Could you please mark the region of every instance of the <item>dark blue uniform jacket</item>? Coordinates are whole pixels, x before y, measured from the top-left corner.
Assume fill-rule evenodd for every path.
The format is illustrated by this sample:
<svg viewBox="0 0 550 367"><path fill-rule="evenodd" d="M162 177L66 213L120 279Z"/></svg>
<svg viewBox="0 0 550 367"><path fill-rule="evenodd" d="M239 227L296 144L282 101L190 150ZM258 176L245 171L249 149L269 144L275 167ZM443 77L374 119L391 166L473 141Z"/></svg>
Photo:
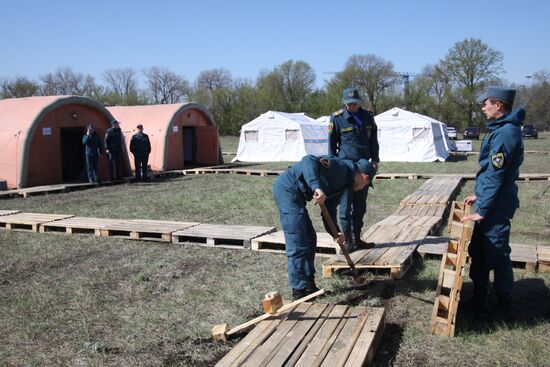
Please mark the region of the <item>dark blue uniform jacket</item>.
<svg viewBox="0 0 550 367"><path fill-rule="evenodd" d="M131 153L136 154L149 154L151 151L151 147L149 138L147 134L138 132L132 136L130 144L130 149Z"/></svg>
<svg viewBox="0 0 550 367"><path fill-rule="evenodd" d="M109 150L113 154L122 152L122 133L120 128L110 128L106 130L105 137L105 149Z"/></svg>
<svg viewBox="0 0 550 367"><path fill-rule="evenodd" d="M88 156L98 156L102 154L103 148L101 142L101 141L96 133L91 134L93 135L84 135L82 139L82 142L85 146L85 154Z"/></svg>
<svg viewBox="0 0 550 367"><path fill-rule="evenodd" d="M489 133L482 143L479 159L480 169L477 174L476 179L475 193L477 198L476 203L476 212L483 217L490 215L501 215L511 219L519 206L518 189L515 181L519 175L519 168L523 161L524 155L523 141L520 126L525 117L525 110L519 108L504 116L487 124Z"/></svg>
<svg viewBox="0 0 550 367"><path fill-rule="evenodd" d="M360 159L371 159L375 162L379 162L379 147L377 135L377 127L372 113L360 107L357 114L362 123L359 125L355 118L345 108L334 113L331 117L329 125L329 137L330 153L341 158L356 161Z"/></svg>
<svg viewBox="0 0 550 367"><path fill-rule="evenodd" d="M312 200L314 190L319 189L323 190L328 199L326 203L327 208L335 224L337 223L336 218L336 210L339 200L347 189L353 186L355 171L355 166L354 162L327 156L318 157L311 155L306 155L302 160L292 166L282 174L279 180L280 184L285 188L290 191L301 193L307 202ZM327 223L324 223L326 230L331 233Z"/></svg>

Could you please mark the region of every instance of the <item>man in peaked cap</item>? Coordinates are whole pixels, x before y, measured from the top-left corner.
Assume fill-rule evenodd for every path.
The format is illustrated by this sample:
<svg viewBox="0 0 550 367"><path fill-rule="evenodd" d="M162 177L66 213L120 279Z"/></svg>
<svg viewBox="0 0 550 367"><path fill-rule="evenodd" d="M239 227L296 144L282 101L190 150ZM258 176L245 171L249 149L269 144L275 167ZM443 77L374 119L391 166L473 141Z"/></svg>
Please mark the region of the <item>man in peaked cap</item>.
<svg viewBox="0 0 550 367"><path fill-rule="evenodd" d="M130 146L130 151L134 156L135 177L136 181L141 181L139 180L148 181L148 161L149 155L151 151L151 146L150 141L148 135L143 132L143 125L138 123L137 128L138 132L131 137Z"/></svg>
<svg viewBox="0 0 550 367"><path fill-rule="evenodd" d="M513 281L513 274L510 253L509 239L511 227L510 221L519 205L518 188L515 182L519 175L519 169L523 161L524 149L521 128L526 113L523 108L512 110L516 91L510 88L490 87L478 100L483 105L482 109L488 120L487 126L489 133L482 142L479 158L480 169L476 175L475 194L464 199L464 204L475 204L475 213L467 216L462 221L471 220L476 221L469 249L471 259L470 276L474 284L474 294L469 304L470 308L484 319L489 315L488 293L489 271L494 270L494 292L497 298L497 302L491 314L509 320L513 318L511 306Z"/></svg>
<svg viewBox="0 0 550 367"><path fill-rule="evenodd" d="M348 88L343 91L344 108L332 114L329 125L329 145L331 154L343 159L347 159L357 162L361 159L369 160L374 168L378 171L379 153L379 147L377 133L377 129L372 112L366 110L359 106L362 101L358 88ZM373 247L361 240L361 234L367 204L368 186L362 190L348 193L353 198L346 202L346 206L341 204L339 210L340 223L346 238L346 246L350 252L359 249ZM351 215L352 222L344 220Z"/></svg>
<svg viewBox="0 0 550 367"><path fill-rule="evenodd" d="M361 159L357 163L350 161L328 156L317 157L312 155L306 155L301 161L293 165L276 179L273 186L273 195L279 211L281 225L285 235L285 250L288 260L288 277L293 299L299 299L318 290L314 280L315 269L314 265L317 237L306 207L307 202L313 200L316 205L326 203L327 210L335 223L336 207L340 201L347 197L343 194L349 190L359 191L372 184L376 170L367 160ZM344 240L344 235L340 232L335 240L342 244ZM324 228L330 233L330 228L323 217Z"/></svg>
<svg viewBox="0 0 550 367"><path fill-rule="evenodd" d="M120 169L121 154L123 151L123 135L117 120L113 120L111 123L111 128L107 129L105 133L104 142L106 152L108 156L109 162L109 167L110 177L112 181L118 180L121 178Z"/></svg>

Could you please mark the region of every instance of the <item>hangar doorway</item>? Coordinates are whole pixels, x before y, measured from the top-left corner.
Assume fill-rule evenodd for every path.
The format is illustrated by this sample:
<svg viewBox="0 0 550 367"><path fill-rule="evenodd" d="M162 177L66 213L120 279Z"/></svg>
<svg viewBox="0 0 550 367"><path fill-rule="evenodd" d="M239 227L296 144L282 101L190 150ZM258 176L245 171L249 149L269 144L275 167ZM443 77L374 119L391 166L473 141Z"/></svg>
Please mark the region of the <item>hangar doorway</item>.
<svg viewBox="0 0 550 367"><path fill-rule="evenodd" d="M85 132L83 127L71 127L69 128L61 128L60 133L62 180L65 182L71 182L85 180L86 176L85 167L85 161L84 146L82 143L82 138Z"/></svg>
<svg viewBox="0 0 550 367"><path fill-rule="evenodd" d="M197 147L196 140L197 142L196 135L196 127L182 127L183 143L183 148L184 166L192 166L196 165L196 157Z"/></svg>

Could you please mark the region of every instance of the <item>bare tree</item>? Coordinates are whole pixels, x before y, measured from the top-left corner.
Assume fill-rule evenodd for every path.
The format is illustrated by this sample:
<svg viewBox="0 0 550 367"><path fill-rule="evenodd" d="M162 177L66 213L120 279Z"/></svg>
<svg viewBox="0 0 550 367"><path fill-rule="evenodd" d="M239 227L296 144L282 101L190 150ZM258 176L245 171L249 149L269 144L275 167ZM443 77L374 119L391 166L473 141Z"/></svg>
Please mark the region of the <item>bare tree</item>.
<svg viewBox="0 0 550 367"><path fill-rule="evenodd" d="M153 103L162 104L177 103L185 100L190 94L190 89L189 82L184 77L176 75L175 73L165 68L157 67L156 66L144 71Z"/></svg>
<svg viewBox="0 0 550 367"><path fill-rule="evenodd" d="M197 88L203 90L212 90L231 87L232 81L232 76L230 71L226 69L221 68L213 69L202 71L197 78L196 85Z"/></svg>
<svg viewBox="0 0 550 367"><path fill-rule="evenodd" d="M501 52L490 47L479 39L470 38L456 43L449 51L445 58L441 62L445 67L452 79L458 90L454 92L462 96L462 103L468 106L468 119L470 126L472 122L476 96L490 83L498 82L498 76L502 69L503 56Z"/></svg>
<svg viewBox="0 0 550 367"><path fill-rule="evenodd" d="M78 95L94 97L94 93L97 89L97 85L95 83L95 79L92 75L75 72L70 67L63 67L58 69L53 73L48 73L40 77L42 84L42 95Z"/></svg>
<svg viewBox="0 0 550 367"><path fill-rule="evenodd" d="M103 74L103 78L107 84L107 92L112 93L121 100L127 99L131 96L137 94L137 90L138 84L136 72L131 68L126 68L122 69L112 69L106 70Z"/></svg>
<svg viewBox="0 0 550 367"><path fill-rule="evenodd" d="M19 98L24 97L35 96L40 94L40 89L39 84L25 77L21 76L17 76L13 78L5 78L0 80L0 98Z"/></svg>

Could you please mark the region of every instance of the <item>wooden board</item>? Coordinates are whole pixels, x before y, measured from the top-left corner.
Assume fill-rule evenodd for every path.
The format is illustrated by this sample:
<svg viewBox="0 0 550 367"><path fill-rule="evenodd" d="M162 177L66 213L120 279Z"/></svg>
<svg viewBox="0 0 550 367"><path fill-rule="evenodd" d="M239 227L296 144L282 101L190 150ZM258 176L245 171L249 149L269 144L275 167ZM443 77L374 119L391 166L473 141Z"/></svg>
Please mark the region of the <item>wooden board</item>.
<svg viewBox="0 0 550 367"><path fill-rule="evenodd" d="M448 237L429 236L418 246L417 251L420 255L424 259L432 257L439 259L447 252L448 241L452 238Z"/></svg>
<svg viewBox="0 0 550 367"><path fill-rule="evenodd" d="M162 221L163 220L147 220L136 219L132 220L119 220L114 223L109 223L100 229L101 236L134 239L149 240L165 242L172 242L172 234L177 231L197 226L200 223L190 222Z"/></svg>
<svg viewBox="0 0 550 367"><path fill-rule="evenodd" d="M284 232L280 231L276 231L265 235L254 238L251 242L251 249L255 251L268 252L281 253L285 253L285 243ZM322 231L321 233L317 233L317 241L316 256L321 256L330 257L336 254L336 250L338 246L334 241L331 235Z"/></svg>
<svg viewBox="0 0 550 367"><path fill-rule="evenodd" d="M10 215L0 216L0 229L6 229L26 231L38 232L40 224L67 218L72 217L72 215L56 214L23 213L18 213Z"/></svg>
<svg viewBox="0 0 550 367"><path fill-rule="evenodd" d="M371 363L382 335L385 323L385 312L383 308L355 307L340 305L309 303L304 303L293 310L271 318L260 323L223 358L215 365L219 367L240 366L252 366L256 367L271 366L363 366Z"/></svg>
<svg viewBox="0 0 550 367"><path fill-rule="evenodd" d="M240 225L199 224L199 225L177 231L172 234L172 243L189 243L212 247L213 246L231 248L250 248L252 239L265 234L275 231L275 227L246 226Z"/></svg>

